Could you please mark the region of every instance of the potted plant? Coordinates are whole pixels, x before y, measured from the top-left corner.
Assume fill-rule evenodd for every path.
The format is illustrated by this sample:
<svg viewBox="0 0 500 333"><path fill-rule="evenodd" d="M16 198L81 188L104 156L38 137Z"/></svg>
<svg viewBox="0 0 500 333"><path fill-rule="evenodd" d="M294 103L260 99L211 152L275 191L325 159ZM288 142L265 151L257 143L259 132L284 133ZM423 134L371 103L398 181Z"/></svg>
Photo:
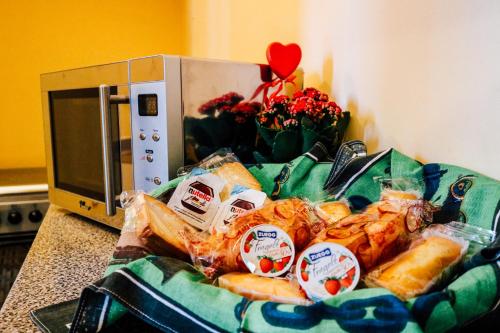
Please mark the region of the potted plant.
<svg viewBox="0 0 500 333"><path fill-rule="evenodd" d="M279 95L271 96L268 103L256 117L257 129L267 148L253 154L258 162L286 162L306 152L317 142L322 142L327 148L330 155L334 156L342 141L349 122L350 112L343 112L341 108L325 94L314 88L306 88L295 93L291 98L286 95Z"/></svg>

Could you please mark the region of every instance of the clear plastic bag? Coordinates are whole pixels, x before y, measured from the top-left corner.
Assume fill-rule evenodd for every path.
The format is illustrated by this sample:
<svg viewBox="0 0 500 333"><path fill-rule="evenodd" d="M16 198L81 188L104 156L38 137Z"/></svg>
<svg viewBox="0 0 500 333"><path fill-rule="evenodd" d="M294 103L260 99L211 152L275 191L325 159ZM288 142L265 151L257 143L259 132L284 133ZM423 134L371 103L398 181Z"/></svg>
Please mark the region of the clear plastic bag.
<svg viewBox="0 0 500 333"><path fill-rule="evenodd" d="M135 192L123 192L120 197L122 205L125 209L125 222L121 233L134 233L137 240L152 253L156 255L165 255L172 256L186 260L189 260L189 253L185 245L187 236L198 232L195 229L177 216L169 207L162 202L148 195L141 191Z"/></svg>
<svg viewBox="0 0 500 333"><path fill-rule="evenodd" d="M240 163L235 155L226 149L222 149L204 159L196 166L180 170L179 174L188 176L178 184L168 201L168 206L180 216L185 221L200 230L207 231L216 218L222 202L233 199L231 196L246 190L253 190L262 194L250 196L256 200L248 200L240 205L235 204L234 213L238 215L248 209L258 208L263 204L266 197L261 190L261 185L245 167Z"/></svg>
<svg viewBox="0 0 500 333"><path fill-rule="evenodd" d="M251 300L263 300L282 303L301 305L311 305L313 302L307 299L305 294L301 289L297 281L287 278L272 278L259 276L249 273L234 272L222 275L218 279L218 286L224 288L241 295Z"/></svg>
<svg viewBox="0 0 500 333"><path fill-rule="evenodd" d="M408 250L402 253L390 261L385 263L374 269L365 277L365 283L370 287L383 287L390 290L404 300L426 293L432 289L441 287L454 276L458 265L462 261L470 243L462 237L457 237L454 230L455 226L441 225L433 225L425 230L420 237L414 240Z"/></svg>
<svg viewBox="0 0 500 333"><path fill-rule="evenodd" d="M467 224L466 223L458 222L453 221L449 223L432 225L432 229L438 231L443 234L452 237L460 238L465 240L469 242L469 246L466 254L464 259L467 260L474 255L484 248L490 245L494 239L495 235L494 231Z"/></svg>
<svg viewBox="0 0 500 333"><path fill-rule="evenodd" d="M381 191L380 201L368 205L363 212L349 215L330 225L317 234L312 244L323 242L332 242L346 247L355 254L363 269L368 270L380 263L395 256L407 248L412 238L421 230L432 221L432 206L418 196L414 189L408 192L397 190L392 187L387 186Z"/></svg>
<svg viewBox="0 0 500 333"><path fill-rule="evenodd" d="M349 202L345 199L343 199L336 201L324 200L313 203L314 212L318 218L320 223L316 224L315 233L316 234L323 229L331 225L352 214L351 210L349 206Z"/></svg>
<svg viewBox="0 0 500 333"><path fill-rule="evenodd" d="M310 206L306 202L296 198L290 198L271 202L258 209L250 211L234 220L226 233L219 233L210 235L206 240L195 239L189 240L187 246L191 254L192 261L207 277L212 278L221 274L232 272L248 272L249 270L242 258L241 251L243 239L243 235L251 228L261 225L271 225L281 229L290 237L295 251L301 251L310 241L312 237L311 227L315 219L312 215Z"/></svg>

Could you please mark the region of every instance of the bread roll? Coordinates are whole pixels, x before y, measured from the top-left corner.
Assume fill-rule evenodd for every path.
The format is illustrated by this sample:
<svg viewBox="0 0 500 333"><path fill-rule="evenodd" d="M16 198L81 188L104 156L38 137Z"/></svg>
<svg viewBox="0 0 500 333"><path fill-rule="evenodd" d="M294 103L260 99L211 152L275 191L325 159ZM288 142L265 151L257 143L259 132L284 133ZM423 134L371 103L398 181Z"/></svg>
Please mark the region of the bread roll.
<svg viewBox="0 0 500 333"><path fill-rule="evenodd" d="M461 255L462 245L444 237L431 236L418 245L412 248L400 256L390 263L388 269L382 269L383 271L379 276L373 279L376 284L392 291L403 299L407 299L424 293L430 289L435 281L447 267L458 261Z"/></svg>
<svg viewBox="0 0 500 333"><path fill-rule="evenodd" d="M224 288L252 300L266 300L275 302L302 305L312 304L305 296L298 285L284 279L272 278L259 276L249 273L241 273L235 272L223 275L218 278L219 287Z"/></svg>

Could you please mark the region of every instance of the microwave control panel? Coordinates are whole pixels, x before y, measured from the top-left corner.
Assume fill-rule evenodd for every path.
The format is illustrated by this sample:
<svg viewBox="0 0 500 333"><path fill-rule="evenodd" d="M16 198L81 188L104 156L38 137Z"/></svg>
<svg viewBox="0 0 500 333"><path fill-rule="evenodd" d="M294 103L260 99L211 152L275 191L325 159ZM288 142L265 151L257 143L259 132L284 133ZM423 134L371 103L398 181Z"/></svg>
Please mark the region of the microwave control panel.
<svg viewBox="0 0 500 333"><path fill-rule="evenodd" d="M166 85L163 80L154 82L131 84L130 93L132 133L132 155L134 170L134 188L137 190L143 190L149 192L168 180L169 171L168 166L167 118Z"/></svg>

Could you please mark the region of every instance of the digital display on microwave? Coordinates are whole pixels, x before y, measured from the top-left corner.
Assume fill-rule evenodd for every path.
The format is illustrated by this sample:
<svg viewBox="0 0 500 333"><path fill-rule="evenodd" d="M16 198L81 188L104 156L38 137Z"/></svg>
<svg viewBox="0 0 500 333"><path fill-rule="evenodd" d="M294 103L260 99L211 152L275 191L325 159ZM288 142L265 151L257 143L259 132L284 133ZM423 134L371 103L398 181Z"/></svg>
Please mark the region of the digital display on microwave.
<svg viewBox="0 0 500 333"><path fill-rule="evenodd" d="M158 114L158 110L157 95L155 94L139 94L138 97L138 105L139 115L142 116L157 116Z"/></svg>

